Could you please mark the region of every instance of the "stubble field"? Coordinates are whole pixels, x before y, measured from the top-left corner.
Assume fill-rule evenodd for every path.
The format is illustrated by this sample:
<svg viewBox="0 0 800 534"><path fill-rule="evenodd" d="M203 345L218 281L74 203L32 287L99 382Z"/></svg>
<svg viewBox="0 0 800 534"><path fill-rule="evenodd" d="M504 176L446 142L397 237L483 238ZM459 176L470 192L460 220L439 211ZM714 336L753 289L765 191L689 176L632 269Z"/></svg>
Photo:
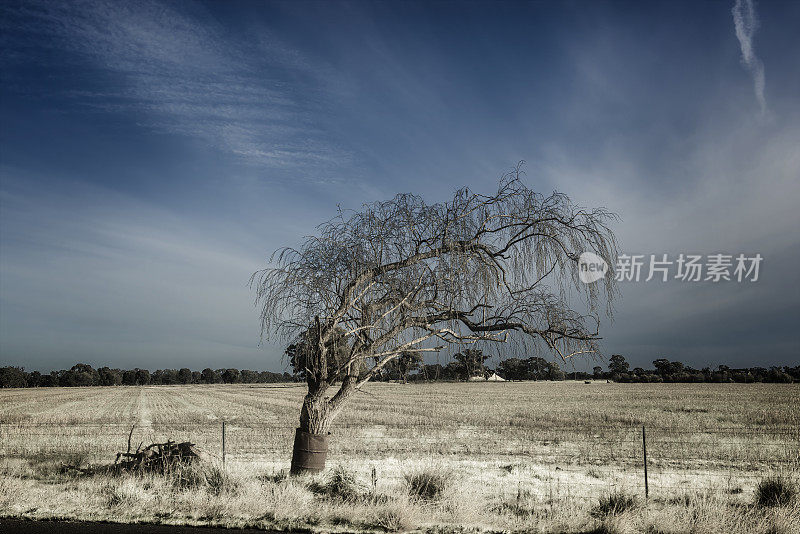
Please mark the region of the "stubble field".
<svg viewBox="0 0 800 534"><path fill-rule="evenodd" d="M772 477L796 485L800 471L800 385L751 384L616 384L569 382L368 384L334 424L327 472L317 477L286 477L303 388L296 385L246 385L28 389L0 391L0 516L246 526L324 531L461 530L568 532L725 532L800 532L800 512L797 497L777 506L756 505L758 483ZM214 456L213 466L200 483L184 484L186 477L85 475L62 466L108 464L127 446L128 433L134 424L132 446L170 439L195 442ZM421 491L413 476L440 490L436 495ZM643 426L647 450L647 498L645 494ZM222 468L222 421L226 421L225 464Z"/></svg>

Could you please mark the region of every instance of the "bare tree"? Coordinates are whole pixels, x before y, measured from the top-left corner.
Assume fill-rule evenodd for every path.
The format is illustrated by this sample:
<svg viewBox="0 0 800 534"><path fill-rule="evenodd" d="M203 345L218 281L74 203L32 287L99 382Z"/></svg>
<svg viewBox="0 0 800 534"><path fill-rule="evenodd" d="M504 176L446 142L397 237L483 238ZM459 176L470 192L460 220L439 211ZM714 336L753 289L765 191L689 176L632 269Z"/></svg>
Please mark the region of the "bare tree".
<svg viewBox="0 0 800 534"><path fill-rule="evenodd" d="M610 316L615 289L612 273L597 282L585 285L578 281L577 260L581 252L592 251L613 265L617 247L609 224L616 216L604 209L583 209L558 192L544 197L523 185L519 166L501 179L496 194L480 195L465 188L457 191L451 201L428 205L417 195L401 194L390 200L364 205L360 212L340 211L337 217L319 226L317 235L307 237L300 248L282 248L271 257L272 267L255 273L251 281L261 313L262 336L276 336L308 346L304 360L308 390L301 409L300 428L311 434L326 434L348 398L404 351L434 352L451 343L482 344L505 343L518 347L541 344L562 359L598 351L600 312ZM343 334L347 344L347 358L328 358L332 340ZM332 389L334 379L342 382Z"/></svg>

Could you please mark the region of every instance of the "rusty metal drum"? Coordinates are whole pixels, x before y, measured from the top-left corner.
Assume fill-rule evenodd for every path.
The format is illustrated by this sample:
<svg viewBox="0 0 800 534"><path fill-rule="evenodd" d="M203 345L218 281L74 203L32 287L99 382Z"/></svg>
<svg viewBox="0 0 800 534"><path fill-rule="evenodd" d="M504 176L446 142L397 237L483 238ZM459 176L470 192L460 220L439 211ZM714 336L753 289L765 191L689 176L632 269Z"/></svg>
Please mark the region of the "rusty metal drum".
<svg viewBox="0 0 800 534"><path fill-rule="evenodd" d="M291 474L295 475L299 474L314 473L318 473L322 471L325 466L328 448L329 435L324 435L312 434L297 427L295 436L291 466Z"/></svg>

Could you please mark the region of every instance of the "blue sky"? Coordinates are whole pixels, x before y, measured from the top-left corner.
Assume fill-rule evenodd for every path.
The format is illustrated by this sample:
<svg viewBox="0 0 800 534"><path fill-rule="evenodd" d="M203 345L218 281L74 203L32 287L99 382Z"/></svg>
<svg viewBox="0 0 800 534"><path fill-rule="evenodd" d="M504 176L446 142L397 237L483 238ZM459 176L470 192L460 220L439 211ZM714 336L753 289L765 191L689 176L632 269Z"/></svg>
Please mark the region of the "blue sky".
<svg viewBox="0 0 800 534"><path fill-rule="evenodd" d="M525 159L526 183L542 192L561 190L583 205L607 207L622 217L616 228L623 251L632 253L761 254L764 258L758 283L623 283L614 323L603 326L605 352L623 354L635 365L647 365L657 357L677 358L696 366L797 364L800 359L800 275L800 212L800 3L658 2L467 3L67 2L3 1L0 23L0 363L38 369L69 366L76 362L127 367L223 367L282 369L279 346L259 343L258 319L246 281L276 247L294 244L335 213L337 204L352 208L402 192L422 193L430 201L442 201L461 185L491 192L500 174Z"/></svg>

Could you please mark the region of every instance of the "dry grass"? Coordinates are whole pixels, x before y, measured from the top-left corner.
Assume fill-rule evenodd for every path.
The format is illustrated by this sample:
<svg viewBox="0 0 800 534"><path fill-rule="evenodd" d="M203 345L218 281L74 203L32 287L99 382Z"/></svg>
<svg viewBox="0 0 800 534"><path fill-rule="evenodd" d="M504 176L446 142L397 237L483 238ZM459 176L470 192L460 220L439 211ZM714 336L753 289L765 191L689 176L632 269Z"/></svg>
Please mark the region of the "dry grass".
<svg viewBox="0 0 800 534"><path fill-rule="evenodd" d="M0 391L0 515L36 518L65 517L85 519L342 531L458 530L463 524L476 529L545 532L799 532L798 498L779 500L775 506L758 506L757 484L763 479L779 474L790 484L797 484L800 390L797 385L731 384L589 384L564 382L496 384L374 384L358 397L333 432L329 472L313 478L286 478L294 427L303 391L300 387L172 386ZM218 462L200 470L193 468L163 476L81 477L62 466L110 461L117 450L124 450L130 424L137 423L133 444L170 439L192 440L213 454L219 454L221 419L228 421L226 470ZM647 425L651 499L644 500L641 467L641 424ZM614 513L598 513L609 494L633 497L639 506L610 506Z"/></svg>
<svg viewBox="0 0 800 534"><path fill-rule="evenodd" d="M760 506L764 506L768 507L786 505L795 499L797 495L797 489L795 483L789 477L777 475L773 475L761 480L757 486L755 492L756 503Z"/></svg>
<svg viewBox="0 0 800 534"><path fill-rule="evenodd" d="M598 504L592 511L592 516L604 518L608 516L614 516L621 515L634 510L639 507L639 499L634 495L629 494L622 491L615 490L608 494L601 496Z"/></svg>
<svg viewBox="0 0 800 534"><path fill-rule="evenodd" d="M406 474L404 478L408 487L409 494L412 498L416 498L428 501L434 501L439 500L446 495L448 491L453 485L453 474L451 471L429 467L427 468Z"/></svg>

